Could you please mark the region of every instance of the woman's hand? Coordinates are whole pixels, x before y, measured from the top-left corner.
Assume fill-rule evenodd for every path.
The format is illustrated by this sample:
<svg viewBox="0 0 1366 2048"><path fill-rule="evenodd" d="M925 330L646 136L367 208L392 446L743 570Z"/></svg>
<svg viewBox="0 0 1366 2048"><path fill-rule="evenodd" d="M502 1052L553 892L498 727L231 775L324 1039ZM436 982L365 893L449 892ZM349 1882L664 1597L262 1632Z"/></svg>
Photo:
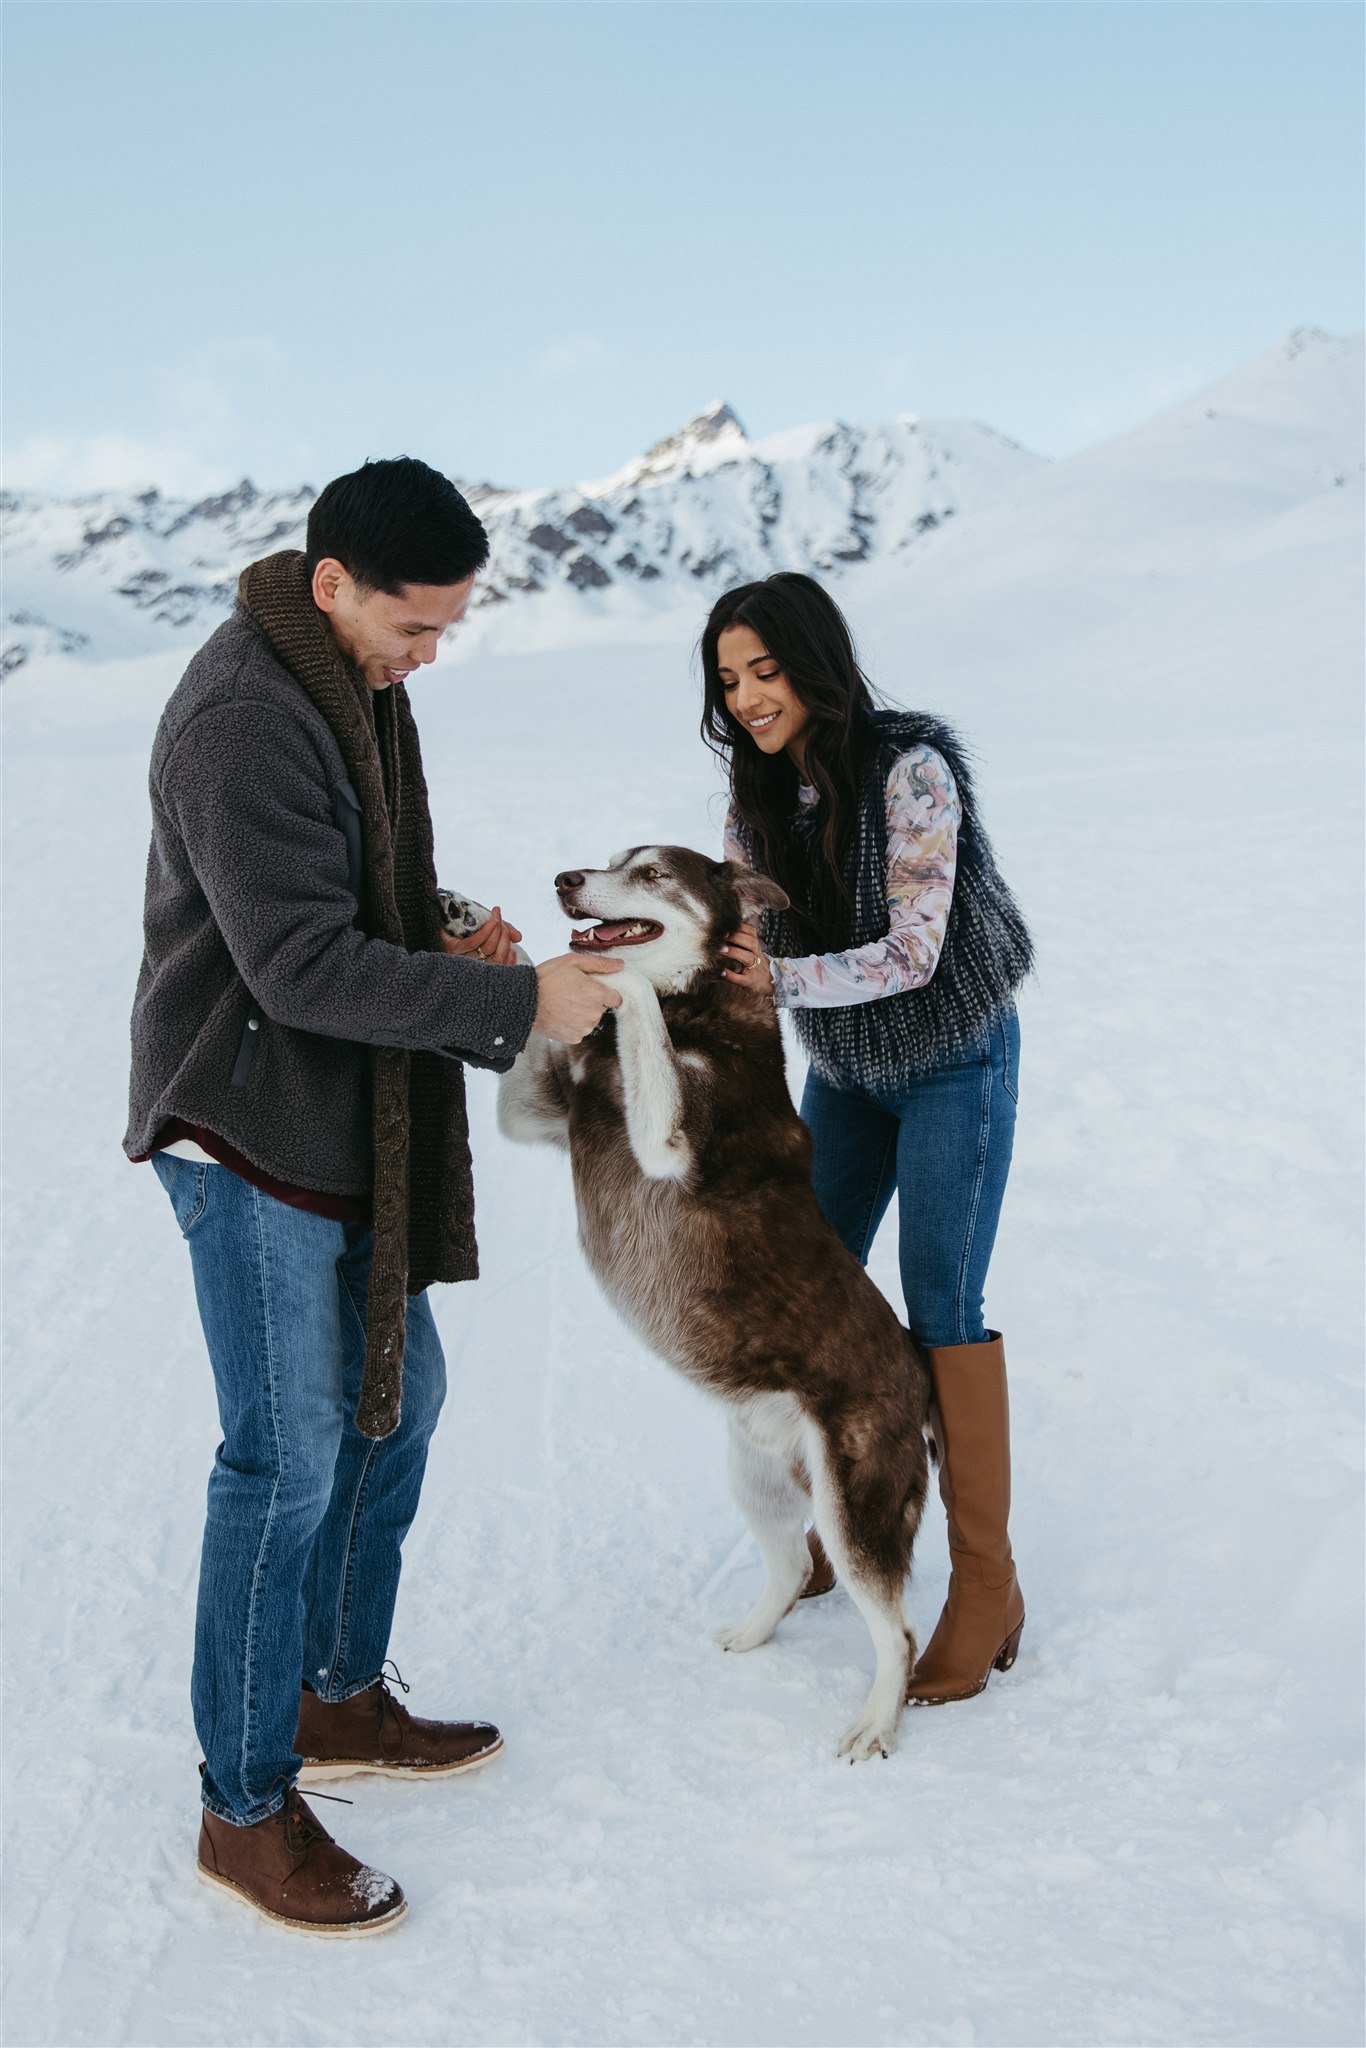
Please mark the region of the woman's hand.
<svg viewBox="0 0 1366 2048"><path fill-rule="evenodd" d="M762 949L756 931L748 924L731 933L720 950L723 962L723 977L757 992L771 994L773 985L768 960Z"/></svg>
<svg viewBox="0 0 1366 2048"><path fill-rule="evenodd" d="M447 954L462 956L476 956L492 964L510 964L514 957L513 948L522 937L522 932L503 919L499 906L494 906L487 919L475 932L459 937L442 932L442 945Z"/></svg>

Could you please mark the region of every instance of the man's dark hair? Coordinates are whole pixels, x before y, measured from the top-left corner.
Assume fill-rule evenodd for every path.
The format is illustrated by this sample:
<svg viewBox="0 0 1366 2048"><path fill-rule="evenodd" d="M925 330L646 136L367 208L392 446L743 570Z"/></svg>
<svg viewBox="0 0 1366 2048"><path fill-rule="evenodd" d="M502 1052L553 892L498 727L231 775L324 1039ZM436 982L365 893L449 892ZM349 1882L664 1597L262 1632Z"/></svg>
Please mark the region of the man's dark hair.
<svg viewBox="0 0 1366 2048"><path fill-rule="evenodd" d="M404 585L452 585L463 581L488 561L488 538L483 524L451 481L418 459L402 457L368 461L359 470L330 481L315 501L308 516L305 553L309 574L324 557L339 560L360 586L397 596Z"/></svg>

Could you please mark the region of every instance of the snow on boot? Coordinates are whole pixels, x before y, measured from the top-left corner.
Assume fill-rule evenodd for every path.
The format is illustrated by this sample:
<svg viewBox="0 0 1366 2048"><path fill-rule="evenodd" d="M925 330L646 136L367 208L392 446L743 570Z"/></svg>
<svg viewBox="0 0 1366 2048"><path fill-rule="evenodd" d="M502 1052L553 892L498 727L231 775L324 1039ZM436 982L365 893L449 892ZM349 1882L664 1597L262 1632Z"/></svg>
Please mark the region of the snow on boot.
<svg viewBox="0 0 1366 2048"><path fill-rule="evenodd" d="M406 1900L397 1882L357 1860L336 1843L291 1784L279 1811L250 1826L237 1826L203 1809L197 1863L202 1881L234 1893L271 1920L300 1933L341 1937L364 1936L393 1927L406 1913Z"/></svg>
<svg viewBox="0 0 1366 2048"><path fill-rule="evenodd" d="M383 1676L373 1685L341 1702L328 1703L303 1686L295 1746L303 1760L299 1779L308 1784L367 1772L406 1777L447 1775L477 1767L491 1760L504 1746L498 1727L483 1721L439 1721L415 1717L391 1692ZM395 1680L405 1691L409 1690L395 1670Z"/></svg>

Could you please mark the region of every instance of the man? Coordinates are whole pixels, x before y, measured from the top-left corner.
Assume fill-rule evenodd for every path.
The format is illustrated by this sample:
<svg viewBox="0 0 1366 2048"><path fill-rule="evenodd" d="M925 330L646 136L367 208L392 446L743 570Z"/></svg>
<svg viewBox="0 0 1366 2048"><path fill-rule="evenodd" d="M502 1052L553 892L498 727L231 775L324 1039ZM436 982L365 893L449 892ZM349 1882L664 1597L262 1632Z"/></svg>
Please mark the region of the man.
<svg viewBox="0 0 1366 2048"><path fill-rule="evenodd" d="M128 1156L153 1161L188 1243L223 1431L209 1485L191 1693L202 1763L200 1872L300 1931L361 1934L393 1925L406 1909L401 1889L335 1844L297 1792L298 1772L452 1773L487 1761L503 1744L488 1723L416 1719L382 1678L401 1562L444 1389L444 1360L425 1289L477 1274L462 1062L505 1070L533 1032L574 1044L620 999L606 979L621 962L565 955L533 968L512 959L517 931L496 912L467 940L442 935L426 788L405 682L464 612L488 550L483 526L451 483L417 460L375 461L327 486L309 514L305 552L283 551L244 571L235 612L195 656L166 706L153 747L144 952L133 1015Z"/></svg>

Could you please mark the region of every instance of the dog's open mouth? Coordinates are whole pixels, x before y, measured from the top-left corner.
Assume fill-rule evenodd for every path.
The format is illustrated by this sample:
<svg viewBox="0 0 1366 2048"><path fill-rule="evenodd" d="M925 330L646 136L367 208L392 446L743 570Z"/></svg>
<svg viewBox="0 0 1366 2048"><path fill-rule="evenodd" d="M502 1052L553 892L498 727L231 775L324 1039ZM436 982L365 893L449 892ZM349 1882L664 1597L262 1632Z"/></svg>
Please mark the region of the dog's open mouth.
<svg viewBox="0 0 1366 2048"><path fill-rule="evenodd" d="M602 922L583 930L575 930L570 937L570 949L611 951L620 947L646 943L661 937L664 929L660 923L651 920L639 919L619 922Z"/></svg>

